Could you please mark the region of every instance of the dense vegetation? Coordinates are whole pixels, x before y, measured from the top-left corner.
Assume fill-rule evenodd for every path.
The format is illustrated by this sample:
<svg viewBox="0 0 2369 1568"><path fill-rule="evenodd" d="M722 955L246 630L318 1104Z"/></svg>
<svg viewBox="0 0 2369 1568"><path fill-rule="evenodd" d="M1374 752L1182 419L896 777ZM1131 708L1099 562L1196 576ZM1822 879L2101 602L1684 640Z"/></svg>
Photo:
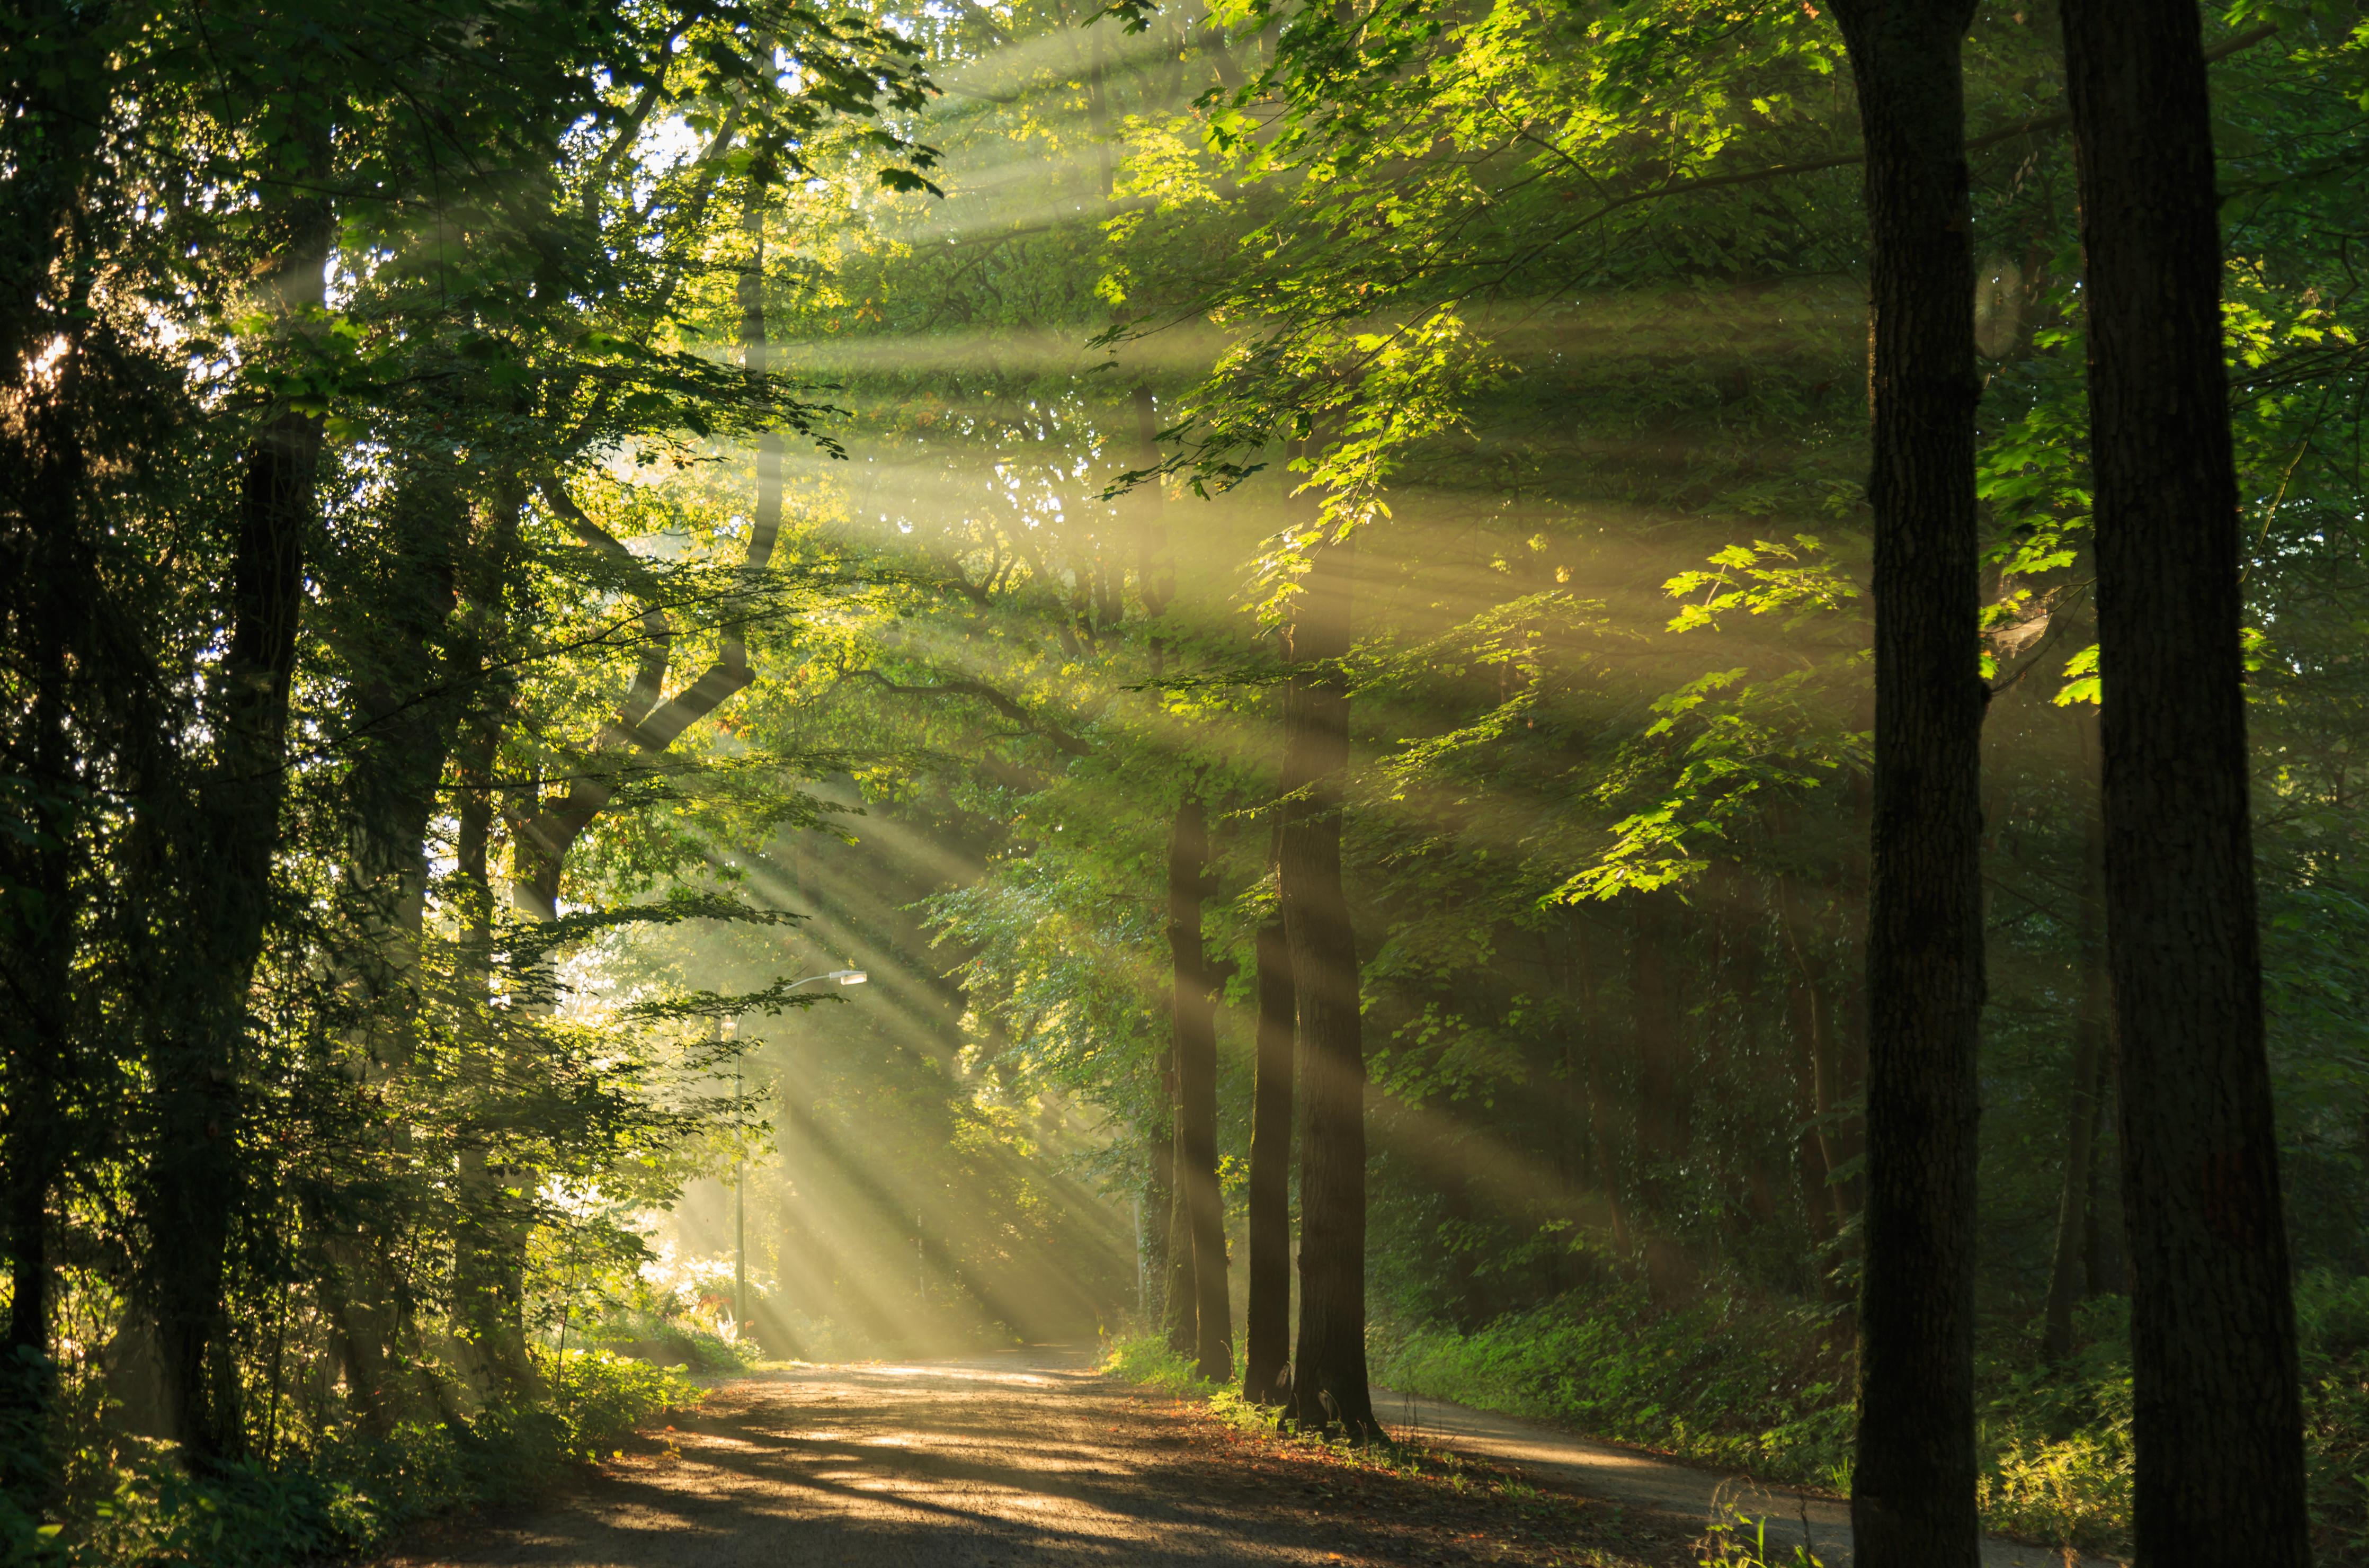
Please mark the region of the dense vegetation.
<svg viewBox="0 0 2369 1568"><path fill-rule="evenodd" d="M702 1368L1139 1330L1310 1425L1370 1425L1368 1376L1842 1489L1917 1355L1932 1455L1886 1448L1922 1514L2099 1546L2165 1529L2164 1482L2221 1434L2166 1448L2166 1367L2290 1363L2228 1407L2272 1436L2226 1468L2278 1512L2280 1387L2298 1388L2315 1551L2361 1558L2369 1408L2369 907L2352 766L2368 734L2361 287L2369 29L2342 6L2239 7L2204 17L2242 625L2136 660L2126 439L2092 355L2112 86L2075 74L2054 6L1930 8L1964 109L1900 86L1862 4L1075 5L1058 0L824 13L771 0L220 6L38 0L0 21L0 1192L11 1332L0 1402L0 1537L13 1552L129 1562L246 1507L257 1558L368 1546L412 1516L590 1450L682 1391L630 1358ZM2238 1024L2198 1031L2228 1093L2192 1116L2164 1095L2181 997L2250 983L2244 953L2140 985L2146 877L2206 834L2172 784L2242 789L2203 744L2139 778L2136 698L2233 692L2241 657L2265 1050ZM2212 1146L2193 1182L2237 1271L2178 1293L2185 1221L2123 1193L2177 1125ZM1913 266L1896 230L1899 145L1962 135L1971 196ZM2295 1335L2213 1335L2180 1303L2244 1299L2281 1324L2293 1281ZM2246 1087L2266 1064L2277 1148L2245 1138Z"/></svg>

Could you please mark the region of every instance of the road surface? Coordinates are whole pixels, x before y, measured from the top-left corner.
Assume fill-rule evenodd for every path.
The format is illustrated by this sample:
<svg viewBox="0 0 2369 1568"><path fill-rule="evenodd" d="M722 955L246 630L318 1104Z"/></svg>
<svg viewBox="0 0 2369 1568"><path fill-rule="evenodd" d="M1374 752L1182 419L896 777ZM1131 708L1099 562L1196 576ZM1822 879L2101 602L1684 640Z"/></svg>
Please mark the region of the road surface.
<svg viewBox="0 0 2369 1568"><path fill-rule="evenodd" d="M1479 1412L1382 1395L1377 1410L1393 1428L1411 1416L1424 1442L1476 1457L1473 1466L1408 1474L1375 1469L1228 1426L1199 1407L1097 1375L1089 1352L1034 1351L954 1361L814 1367L722 1385L704 1404L562 1494L535 1505L446 1522L383 1561L386 1568L1063 1568L1071 1564L1210 1568L1222 1564L1518 1564L1528 1568L1678 1568L1692 1562L1721 1475ZM1808 1501L1812 1540L1830 1568L1848 1564L1847 1519L1838 1503ZM1770 1516L1771 1544L1801 1539L1799 1499L1757 1492L1745 1503ZM1986 1564L2058 1568L2060 1554L1998 1545Z"/></svg>

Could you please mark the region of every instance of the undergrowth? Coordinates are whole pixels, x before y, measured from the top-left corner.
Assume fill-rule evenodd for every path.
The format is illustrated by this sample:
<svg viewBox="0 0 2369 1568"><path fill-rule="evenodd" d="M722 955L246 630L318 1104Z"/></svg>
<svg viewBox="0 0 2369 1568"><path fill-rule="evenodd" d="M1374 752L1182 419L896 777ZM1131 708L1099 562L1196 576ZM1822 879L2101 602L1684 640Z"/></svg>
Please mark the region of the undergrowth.
<svg viewBox="0 0 2369 1568"><path fill-rule="evenodd" d="M1369 1350L1375 1381L1410 1393L1526 1416L1774 1480L1841 1493L1849 1489L1854 1386L1848 1344L1810 1311L1715 1292L1680 1307L1655 1308L1640 1287L1623 1286L1497 1320L1470 1333L1436 1326L1375 1333ZM2077 1354L2065 1367L2040 1368L2029 1336L2002 1330L1986 1340L1978 1363L1981 1509L1990 1530L2053 1545L2111 1551L2128 1547L2132 1499L2131 1377L2123 1301L2108 1297L2083 1306ZM2297 1281L2317 1560L2327 1565L2369 1565L2369 1281L2317 1274Z"/></svg>
<svg viewBox="0 0 2369 1568"><path fill-rule="evenodd" d="M196 1477L174 1461L164 1444L122 1437L68 1455L63 1496L52 1519L36 1521L0 1494L0 1561L53 1568L157 1568L175 1563L220 1568L266 1568L353 1557L383 1547L409 1525L458 1508L520 1500L547 1486L574 1464L606 1456L635 1427L666 1411L697 1402L700 1391L679 1371L598 1353L569 1356L546 1402L523 1409L493 1408L475 1415L403 1425L382 1436L340 1427L308 1451L284 1456L274 1466L247 1460Z"/></svg>

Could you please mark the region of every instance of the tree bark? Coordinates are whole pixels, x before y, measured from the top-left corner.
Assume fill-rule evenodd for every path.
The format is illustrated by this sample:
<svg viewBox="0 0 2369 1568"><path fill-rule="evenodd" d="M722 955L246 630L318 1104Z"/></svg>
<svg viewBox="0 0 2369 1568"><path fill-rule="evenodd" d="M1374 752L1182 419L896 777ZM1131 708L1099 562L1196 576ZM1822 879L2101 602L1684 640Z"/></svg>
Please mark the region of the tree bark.
<svg viewBox="0 0 2369 1568"><path fill-rule="evenodd" d="M1975 374L1961 48L1974 11L1970 0L1841 0L1837 8L1857 82L1866 154L1864 190L1871 228L1872 473L1876 698L1866 985L1869 1002L1867 1163L1860 1347L1860 1402L1852 1505L1856 1551L1862 1568L1974 1568L1978 1557L1973 1364L1977 1028L1984 993L1979 864L1979 735L1986 698L1978 669L1978 578L1973 462Z"/></svg>
<svg viewBox="0 0 2369 1568"><path fill-rule="evenodd" d="M185 832L187 913L172 1014L162 1021L152 1059L156 1107L155 1144L142 1185L142 1213L150 1243L147 1297L157 1316L168 1422L187 1455L200 1465L237 1458L245 1448L238 1385L226 1338L227 1247L246 1184L238 1150L249 991L267 933L285 784L286 731L300 622L306 601L306 558L319 523L317 492L322 438L319 418L283 407L258 429L245 455L230 571L230 626L219 678L208 683L208 723L218 740ZM334 214L325 196L287 197L266 218L282 236L261 287L272 313L292 325L323 305ZM299 188L321 185L329 163L326 125L317 126L292 173Z"/></svg>
<svg viewBox="0 0 2369 1568"><path fill-rule="evenodd" d="M1173 1069L1169 1077L1171 1104L1170 1169L1171 1175L1170 1206L1167 1218L1168 1256L1164 1313L1166 1340L1173 1353L1188 1360L1198 1357L1198 1298L1192 1220L1192 1204L1185 1172L1189 1161L1185 1149L1183 1110Z"/></svg>
<svg viewBox="0 0 2369 1568"><path fill-rule="evenodd" d="M1261 1404L1277 1402L1278 1382L1289 1355L1290 1236L1288 1176L1294 1102L1293 1068L1296 1003L1288 938L1279 917L1263 923L1256 935L1257 1027L1248 1202L1248 1298L1245 1319L1245 1399Z"/></svg>
<svg viewBox="0 0 2369 1568"><path fill-rule="evenodd" d="M2120 1074L2123 1198L2132 1288L2135 1545L2149 1568L2243 1562L2274 1568L2309 1562L2297 1352L2261 1000L2245 710L2238 498L2229 421L2220 293L2222 250L2200 12L2172 0L2068 0L2063 14L2085 257L2100 658L2107 927Z"/></svg>
<svg viewBox="0 0 2369 1568"><path fill-rule="evenodd" d="M9 1262L8 1335L0 1383L0 1490L37 1518L53 1503L55 1488L49 1421L56 1380L48 1338L52 1303L50 1203L74 1141L65 1092L74 1070L73 963L84 920L85 828L75 801L98 758L89 755L105 722L76 687L102 675L89 636L102 586L88 547L84 513L89 456L78 429L82 349L76 341L59 359L48 398L32 400L12 451L11 519L0 575L12 584L0 623L21 662L12 673L18 702L0 763L25 786L19 799L33 832L0 839L0 1214Z"/></svg>
<svg viewBox="0 0 2369 1568"><path fill-rule="evenodd" d="M643 656L629 692L596 749L610 755L633 750L653 757L663 753L691 727L712 714L754 680L739 623L726 625L718 659L673 697L663 696L663 684L671 656L671 631L663 608L645 595ZM532 920L556 919L558 890L567 853L617 795L611 780L589 773L571 784L568 792L516 826L512 894L514 904ZM783 511L782 442L777 432L761 432L756 444L757 494L741 567L752 591L768 569L776 546ZM760 206L769 189L761 172L753 176L747 223L757 236L750 261L742 268L738 284L744 371L752 377L767 374L771 362L762 291L763 259ZM594 522L555 479L541 486L545 499L581 541L632 569L639 565L622 543Z"/></svg>
<svg viewBox="0 0 2369 1568"><path fill-rule="evenodd" d="M1144 1261L1150 1299L1146 1304L1146 1329L1166 1332L1174 1242L1172 1220L1174 1202L1173 1113L1173 1097L1170 1092L1171 1066L1163 1060L1157 1074L1169 1124L1158 1137L1148 1139L1146 1183L1143 1200Z"/></svg>
<svg viewBox="0 0 2369 1568"><path fill-rule="evenodd" d="M2082 764L2078 777L2084 797L2077 948L2080 991L2076 1022L2072 1093L2068 1095L2065 1162L2049 1287L2043 1316L2043 1360L2050 1365L2066 1360L2073 1349L2075 1306L2086 1292L2084 1260L2100 1103L2109 1058L2110 996L2104 939L2102 824L2093 786L2095 709L2082 707L2074 714Z"/></svg>
<svg viewBox="0 0 2369 1568"><path fill-rule="evenodd" d="M1177 1084L1180 1166L1176 1176L1184 1199L1193 1263L1195 1325L1194 1353L1199 1376L1215 1383L1230 1380L1233 1370L1222 1199L1219 1173L1216 1120L1215 979L1203 948L1201 908L1203 879L1209 852L1206 806L1197 796L1186 796L1175 813L1168 860L1168 937L1172 949L1173 1034Z"/></svg>
<svg viewBox="0 0 2369 1568"><path fill-rule="evenodd" d="M58 71L49 52L17 47L0 66L0 103L11 256L0 281L0 379L16 395L0 465L0 644L9 650L11 701L0 768L18 778L29 833L0 842L0 1237L5 1237L11 1294L6 1357L0 1374L0 1490L37 1519L52 1502L57 1482L49 1417L56 1383L49 1340L53 1279L50 1209L59 1175L74 1144L65 1091L74 1075L73 958L86 902L80 888L86 831L74 799L102 767L112 724L87 696L126 674L91 645L104 589L86 512L93 454L85 441L85 352L97 315L84 308L98 269L70 266L81 240L76 225L106 120L113 74L104 69ZM53 46L56 60L83 55L116 19L109 8L54 4L20 9L16 27ZM58 346L44 394L28 361Z"/></svg>
<svg viewBox="0 0 2369 1568"><path fill-rule="evenodd" d="M1350 650L1353 546L1330 540L1314 547L1291 630L1292 676L1284 694L1286 774L1308 780L1304 809L1288 820L1282 837L1279 869L1280 898L1297 991L1306 1113L1301 1162L1301 1304L1290 1413L1305 1427L1340 1425L1357 1437L1377 1433L1368 1388L1365 1344L1366 1154L1364 1116L1365 1087L1357 957L1342 872L1341 845L1348 748L1349 693L1341 662Z"/></svg>

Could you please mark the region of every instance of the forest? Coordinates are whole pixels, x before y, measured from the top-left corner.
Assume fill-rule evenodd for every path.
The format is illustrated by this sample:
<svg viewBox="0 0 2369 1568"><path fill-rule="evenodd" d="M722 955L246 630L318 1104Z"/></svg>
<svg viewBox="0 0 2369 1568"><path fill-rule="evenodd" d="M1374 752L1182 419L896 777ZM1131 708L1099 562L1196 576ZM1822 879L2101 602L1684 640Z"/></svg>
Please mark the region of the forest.
<svg viewBox="0 0 2369 1568"><path fill-rule="evenodd" d="M1863 1568L1973 1568L1986 1532L2162 1567L2369 1562L2369 831L2351 774L2368 737L2369 22L2346 0L936 0L916 6L789 0L18 0L0 23L0 1551L12 1563L292 1563L374 1553L425 1519L543 1485L727 1374L1047 1344L1103 1345L1341 1440L1388 1439L1384 1389L1520 1415L1847 1498Z"/></svg>

